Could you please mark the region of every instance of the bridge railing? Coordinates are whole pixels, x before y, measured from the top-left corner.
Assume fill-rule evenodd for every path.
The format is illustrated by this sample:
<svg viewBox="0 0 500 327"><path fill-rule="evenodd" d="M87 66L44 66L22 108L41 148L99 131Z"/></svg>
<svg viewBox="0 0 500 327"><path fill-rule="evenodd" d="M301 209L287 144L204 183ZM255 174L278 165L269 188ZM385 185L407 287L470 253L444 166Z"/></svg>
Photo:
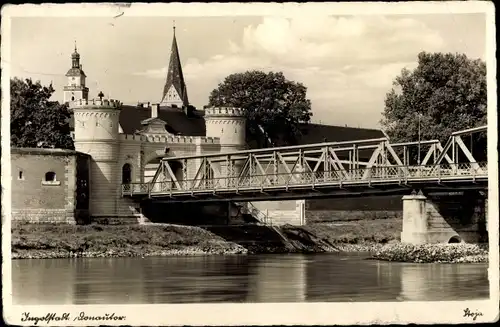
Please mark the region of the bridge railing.
<svg viewBox="0 0 500 327"><path fill-rule="evenodd" d="M426 166L389 166L352 169L341 172L337 170L309 172L278 173L274 174L243 176L231 176L218 178L181 180L177 181L178 187L174 181L164 181L152 183L135 183L122 185L122 195L126 196L150 194L172 194L202 192L232 191L237 192L241 190L272 188L284 188L302 186L325 186L339 184L359 184L384 181L391 182L405 183L412 180L438 180L442 178L459 177L474 177L487 176L487 162L468 163L432 165Z"/></svg>

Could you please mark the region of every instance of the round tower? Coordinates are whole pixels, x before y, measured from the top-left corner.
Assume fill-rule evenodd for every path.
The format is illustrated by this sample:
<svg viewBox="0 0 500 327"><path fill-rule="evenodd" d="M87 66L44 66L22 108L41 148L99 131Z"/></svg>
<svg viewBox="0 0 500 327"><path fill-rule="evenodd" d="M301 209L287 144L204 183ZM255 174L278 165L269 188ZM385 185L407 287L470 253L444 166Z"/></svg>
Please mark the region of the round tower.
<svg viewBox="0 0 500 327"><path fill-rule="evenodd" d="M243 109L231 107L212 107L205 110L206 136L211 137L215 137L220 139L221 153L238 151L246 149L246 122L245 113ZM232 172L227 171L229 170L225 163L220 163L220 172L221 176L214 176L218 177L237 176L242 168L242 162L234 162ZM225 181L221 181L222 185L224 185Z"/></svg>
<svg viewBox="0 0 500 327"><path fill-rule="evenodd" d="M116 215L116 207L117 199L120 195L118 191L120 182L116 173L118 169L119 139L119 116L121 105L120 101L112 100L100 99L90 100L78 100L71 103L71 108L74 114L74 140L75 150L81 152L91 155L90 180L90 215L92 218L105 217L112 217Z"/></svg>
<svg viewBox="0 0 500 327"><path fill-rule="evenodd" d="M220 139L221 148L221 152L228 152L244 150L246 145L246 123L245 112L243 109L231 107L212 107L205 110L206 132L206 136L211 137L216 137Z"/></svg>

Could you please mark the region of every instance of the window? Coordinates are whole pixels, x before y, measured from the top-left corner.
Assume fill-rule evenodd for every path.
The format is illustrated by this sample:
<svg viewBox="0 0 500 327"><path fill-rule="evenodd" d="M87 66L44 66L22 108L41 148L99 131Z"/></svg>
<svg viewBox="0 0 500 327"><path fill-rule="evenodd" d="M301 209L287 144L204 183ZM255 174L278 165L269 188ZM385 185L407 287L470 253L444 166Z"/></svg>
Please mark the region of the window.
<svg viewBox="0 0 500 327"><path fill-rule="evenodd" d="M48 182L55 182L56 180L56 174L53 172L47 172L45 175L45 181Z"/></svg>
<svg viewBox="0 0 500 327"><path fill-rule="evenodd" d="M42 180L42 185L60 185L61 182L57 180L56 175L56 173L52 171L48 171L50 172L45 173L44 180Z"/></svg>
<svg viewBox="0 0 500 327"><path fill-rule="evenodd" d="M131 175L131 165L127 163L123 165L122 170L122 184L127 184L131 183L132 180Z"/></svg>
<svg viewBox="0 0 500 327"><path fill-rule="evenodd" d="M75 99L75 97L73 95L71 99L73 102Z"/></svg>
<svg viewBox="0 0 500 327"><path fill-rule="evenodd" d="M24 176L23 171L19 171L18 176L18 180L24 180Z"/></svg>

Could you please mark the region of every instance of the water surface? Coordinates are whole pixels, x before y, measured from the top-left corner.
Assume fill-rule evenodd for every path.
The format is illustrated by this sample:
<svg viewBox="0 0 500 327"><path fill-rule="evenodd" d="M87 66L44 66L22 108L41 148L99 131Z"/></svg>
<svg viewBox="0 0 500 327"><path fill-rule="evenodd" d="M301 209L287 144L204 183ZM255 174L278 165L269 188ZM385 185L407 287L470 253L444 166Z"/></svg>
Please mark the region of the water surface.
<svg viewBox="0 0 500 327"><path fill-rule="evenodd" d="M422 301L440 301L485 299L489 298L489 285L487 275L487 264L412 264L365 260L361 255L317 254L312 255L290 254L282 255L217 256L128 258L77 258L73 259L13 260L12 265L13 289L13 303L29 305L38 304L149 304L172 303L228 302L306 302Z"/></svg>

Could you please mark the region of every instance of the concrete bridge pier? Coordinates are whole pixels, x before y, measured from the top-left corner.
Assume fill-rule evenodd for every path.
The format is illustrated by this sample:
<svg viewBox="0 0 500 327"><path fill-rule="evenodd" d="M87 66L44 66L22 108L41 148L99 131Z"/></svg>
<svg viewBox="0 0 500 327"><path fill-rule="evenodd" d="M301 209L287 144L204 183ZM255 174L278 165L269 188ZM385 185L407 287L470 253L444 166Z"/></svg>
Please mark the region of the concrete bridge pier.
<svg viewBox="0 0 500 327"><path fill-rule="evenodd" d="M401 241L405 243L419 244L426 243L427 239L428 225L426 211L426 203L427 197L422 194L413 194L409 195L403 196L403 224L401 236Z"/></svg>
<svg viewBox="0 0 500 327"><path fill-rule="evenodd" d="M486 241L487 235L486 225L487 197L476 191L436 193L425 195L421 192L411 194L403 197L403 226L400 240L404 243L418 244L429 243L482 242Z"/></svg>

